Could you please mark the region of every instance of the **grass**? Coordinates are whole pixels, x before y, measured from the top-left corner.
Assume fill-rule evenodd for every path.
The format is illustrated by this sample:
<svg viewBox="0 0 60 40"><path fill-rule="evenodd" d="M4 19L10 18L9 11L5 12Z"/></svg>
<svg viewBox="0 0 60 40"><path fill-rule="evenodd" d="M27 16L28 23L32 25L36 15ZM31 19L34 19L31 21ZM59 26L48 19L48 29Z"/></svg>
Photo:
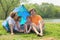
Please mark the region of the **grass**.
<svg viewBox="0 0 60 40"><path fill-rule="evenodd" d="M15 33L14 35L10 35L10 33L7 33L5 29L3 28L1 23L3 22L1 20L0 22L0 40L60 40L60 23L55 23L47 22L45 23L45 27L44 36L43 37L39 37L34 33L27 34L21 33Z"/></svg>

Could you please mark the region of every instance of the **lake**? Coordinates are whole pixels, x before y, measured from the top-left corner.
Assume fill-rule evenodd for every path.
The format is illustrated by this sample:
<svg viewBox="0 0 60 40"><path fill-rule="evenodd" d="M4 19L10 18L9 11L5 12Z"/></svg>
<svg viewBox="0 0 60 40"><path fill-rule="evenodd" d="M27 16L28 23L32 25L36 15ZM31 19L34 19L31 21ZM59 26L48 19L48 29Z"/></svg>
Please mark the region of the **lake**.
<svg viewBox="0 0 60 40"><path fill-rule="evenodd" d="M56 23L60 23L60 19L44 19L45 22L51 22ZM3 20L0 20L1 23Z"/></svg>
<svg viewBox="0 0 60 40"><path fill-rule="evenodd" d="M59 22L60 24L60 19L46 19L43 21L48 22L57 22L55 23Z"/></svg>

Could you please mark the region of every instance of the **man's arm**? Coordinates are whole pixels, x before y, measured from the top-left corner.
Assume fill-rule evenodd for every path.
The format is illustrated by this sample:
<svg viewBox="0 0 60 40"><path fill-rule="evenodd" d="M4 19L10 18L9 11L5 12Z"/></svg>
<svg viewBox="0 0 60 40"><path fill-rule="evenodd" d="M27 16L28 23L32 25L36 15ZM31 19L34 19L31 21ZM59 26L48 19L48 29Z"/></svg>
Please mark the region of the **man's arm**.
<svg viewBox="0 0 60 40"><path fill-rule="evenodd" d="M13 31L13 25L11 24L9 24L10 28L10 31L12 35L14 34Z"/></svg>
<svg viewBox="0 0 60 40"><path fill-rule="evenodd" d="M14 24L13 24L12 20L9 20L8 22L10 29L11 34L13 35L14 34L13 31Z"/></svg>

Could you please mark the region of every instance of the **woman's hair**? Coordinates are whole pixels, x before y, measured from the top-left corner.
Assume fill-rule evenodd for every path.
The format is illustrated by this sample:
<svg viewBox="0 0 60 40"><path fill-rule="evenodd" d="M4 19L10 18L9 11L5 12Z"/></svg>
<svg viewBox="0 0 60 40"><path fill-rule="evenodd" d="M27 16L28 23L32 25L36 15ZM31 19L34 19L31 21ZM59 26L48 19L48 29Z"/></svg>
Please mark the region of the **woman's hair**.
<svg viewBox="0 0 60 40"><path fill-rule="evenodd" d="M16 12L11 12L10 15L13 19L14 18L16 14Z"/></svg>
<svg viewBox="0 0 60 40"><path fill-rule="evenodd" d="M34 10L36 13L36 10L34 9L32 9L28 12L32 13L30 12Z"/></svg>

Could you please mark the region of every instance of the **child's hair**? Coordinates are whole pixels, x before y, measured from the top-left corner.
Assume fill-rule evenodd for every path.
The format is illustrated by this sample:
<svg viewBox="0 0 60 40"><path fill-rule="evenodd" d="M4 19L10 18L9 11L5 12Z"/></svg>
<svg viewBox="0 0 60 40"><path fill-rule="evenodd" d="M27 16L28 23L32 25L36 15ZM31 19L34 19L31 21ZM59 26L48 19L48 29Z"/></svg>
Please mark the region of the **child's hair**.
<svg viewBox="0 0 60 40"><path fill-rule="evenodd" d="M10 15L13 19L14 18L16 14L16 12L11 12Z"/></svg>
<svg viewBox="0 0 60 40"><path fill-rule="evenodd" d="M20 16L18 16L17 19L17 21L22 17Z"/></svg>
<svg viewBox="0 0 60 40"><path fill-rule="evenodd" d="M17 17L18 19L22 17L20 16Z"/></svg>

